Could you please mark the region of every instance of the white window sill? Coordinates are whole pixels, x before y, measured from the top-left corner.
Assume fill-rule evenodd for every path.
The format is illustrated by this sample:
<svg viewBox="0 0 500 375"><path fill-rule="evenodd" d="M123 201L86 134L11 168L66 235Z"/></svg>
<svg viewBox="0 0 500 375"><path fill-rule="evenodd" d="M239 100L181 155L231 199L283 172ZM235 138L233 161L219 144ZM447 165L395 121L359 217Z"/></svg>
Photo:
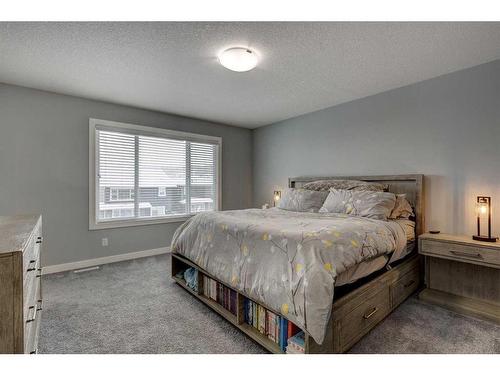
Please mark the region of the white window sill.
<svg viewBox="0 0 500 375"><path fill-rule="evenodd" d="M137 226L142 226L149 225L170 223L183 222L190 218L196 214L191 214L187 215L174 216L163 218L154 219L148 218L143 218L128 220L113 220L98 222L89 222L89 230L96 230L117 228Z"/></svg>

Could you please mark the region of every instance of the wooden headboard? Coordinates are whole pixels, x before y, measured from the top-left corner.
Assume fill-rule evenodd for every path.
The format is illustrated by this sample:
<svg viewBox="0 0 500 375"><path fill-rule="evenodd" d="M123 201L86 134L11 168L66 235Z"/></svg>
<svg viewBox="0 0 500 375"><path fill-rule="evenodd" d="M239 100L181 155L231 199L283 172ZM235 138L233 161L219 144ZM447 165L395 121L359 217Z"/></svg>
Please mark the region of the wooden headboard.
<svg viewBox="0 0 500 375"><path fill-rule="evenodd" d="M417 236L423 233L424 229L424 210L425 206L424 202L423 181L424 175L420 174L412 174L408 175L395 175L373 176L319 176L321 177L314 176L289 178L289 187L294 188L301 188L305 183L318 180L339 180L343 179L348 180L357 180L373 182L377 182L388 185L388 191L397 194L401 194L405 193L408 200L414 209L416 227L415 229Z"/></svg>

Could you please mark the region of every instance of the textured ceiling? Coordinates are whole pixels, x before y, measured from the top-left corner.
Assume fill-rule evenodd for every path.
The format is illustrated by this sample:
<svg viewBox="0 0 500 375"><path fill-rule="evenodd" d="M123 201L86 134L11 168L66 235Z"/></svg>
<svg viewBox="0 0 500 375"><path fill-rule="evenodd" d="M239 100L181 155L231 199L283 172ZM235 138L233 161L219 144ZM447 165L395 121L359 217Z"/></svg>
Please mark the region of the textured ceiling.
<svg viewBox="0 0 500 375"><path fill-rule="evenodd" d="M210 120L233 125L253 128L476 65L500 58L500 23L240 23L220 23L163 22L159 23L0 23L0 82L8 83ZM217 61L217 52L231 46L247 46L257 50L262 60L255 70L245 73L237 73L224 69Z"/></svg>

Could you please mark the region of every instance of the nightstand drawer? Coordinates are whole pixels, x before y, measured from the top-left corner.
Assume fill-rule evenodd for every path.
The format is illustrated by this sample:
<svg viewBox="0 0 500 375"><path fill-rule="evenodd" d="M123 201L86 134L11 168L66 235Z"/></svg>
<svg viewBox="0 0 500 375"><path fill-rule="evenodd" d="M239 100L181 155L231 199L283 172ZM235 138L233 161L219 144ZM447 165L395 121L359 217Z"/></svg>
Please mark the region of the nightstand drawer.
<svg viewBox="0 0 500 375"><path fill-rule="evenodd" d="M484 248L472 245L465 245L449 242L443 242L434 240L422 239L421 244L420 253L429 256L436 256L448 259L470 263L494 266L492 267L500 268L500 251L498 250Z"/></svg>

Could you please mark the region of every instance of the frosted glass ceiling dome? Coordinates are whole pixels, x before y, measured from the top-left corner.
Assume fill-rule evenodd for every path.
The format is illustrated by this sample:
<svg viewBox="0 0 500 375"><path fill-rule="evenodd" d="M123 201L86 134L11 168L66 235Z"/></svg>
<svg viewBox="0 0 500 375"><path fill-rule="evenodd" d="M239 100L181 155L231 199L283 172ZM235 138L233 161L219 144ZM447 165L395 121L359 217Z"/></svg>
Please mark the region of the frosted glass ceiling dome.
<svg viewBox="0 0 500 375"><path fill-rule="evenodd" d="M241 47L234 47L225 50L219 54L218 58L220 63L226 68L233 71L238 72L244 72L249 71L255 68L258 62L258 58L257 54L253 51L247 48Z"/></svg>

